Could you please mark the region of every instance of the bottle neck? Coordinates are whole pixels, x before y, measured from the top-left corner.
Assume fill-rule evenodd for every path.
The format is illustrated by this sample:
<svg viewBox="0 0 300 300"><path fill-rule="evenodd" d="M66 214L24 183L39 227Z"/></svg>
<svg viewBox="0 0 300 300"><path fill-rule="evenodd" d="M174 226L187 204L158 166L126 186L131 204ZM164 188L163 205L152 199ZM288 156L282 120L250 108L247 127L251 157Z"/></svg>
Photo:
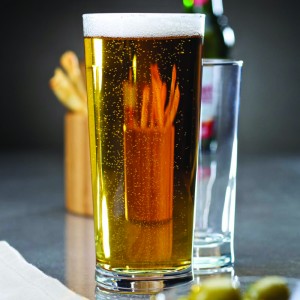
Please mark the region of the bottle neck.
<svg viewBox="0 0 300 300"><path fill-rule="evenodd" d="M212 14L216 16L221 16L223 13L223 5L222 0L194 0L193 3L193 8L194 12L208 14Z"/></svg>
<svg viewBox="0 0 300 300"><path fill-rule="evenodd" d="M193 9L195 13L211 14L212 14L212 0L194 0L194 4Z"/></svg>

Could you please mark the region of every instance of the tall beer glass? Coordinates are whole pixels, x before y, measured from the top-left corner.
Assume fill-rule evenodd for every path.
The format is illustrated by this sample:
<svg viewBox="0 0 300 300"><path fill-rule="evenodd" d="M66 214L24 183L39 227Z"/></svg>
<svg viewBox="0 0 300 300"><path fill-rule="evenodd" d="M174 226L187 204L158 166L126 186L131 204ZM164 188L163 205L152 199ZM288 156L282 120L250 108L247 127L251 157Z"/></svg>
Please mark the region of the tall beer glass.
<svg viewBox="0 0 300 300"><path fill-rule="evenodd" d="M204 16L197 14L84 14L83 20L88 102L89 125L94 213L96 257L96 281L102 288L110 290L127 290L137 292L160 288L191 279L191 268L195 179L197 160L200 102L202 43L204 31Z"/></svg>

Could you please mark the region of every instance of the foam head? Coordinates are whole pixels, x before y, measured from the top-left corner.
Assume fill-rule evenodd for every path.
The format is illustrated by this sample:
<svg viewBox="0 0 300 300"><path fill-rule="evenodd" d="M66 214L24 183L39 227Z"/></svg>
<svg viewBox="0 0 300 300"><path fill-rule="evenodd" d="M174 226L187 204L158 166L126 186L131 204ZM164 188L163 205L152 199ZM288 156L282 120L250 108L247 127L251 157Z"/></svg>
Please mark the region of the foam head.
<svg viewBox="0 0 300 300"><path fill-rule="evenodd" d="M124 38L155 37L198 36L204 36L204 25L205 15L201 14L176 14L142 13L119 13L107 14L83 14L83 29L85 37L109 37Z"/></svg>

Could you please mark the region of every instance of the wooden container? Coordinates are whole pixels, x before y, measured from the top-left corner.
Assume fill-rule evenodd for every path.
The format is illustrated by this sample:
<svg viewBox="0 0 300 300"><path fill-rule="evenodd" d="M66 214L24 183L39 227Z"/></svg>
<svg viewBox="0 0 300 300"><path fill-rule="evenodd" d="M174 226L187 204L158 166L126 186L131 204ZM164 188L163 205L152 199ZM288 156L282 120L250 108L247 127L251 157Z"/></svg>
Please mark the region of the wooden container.
<svg viewBox="0 0 300 300"><path fill-rule="evenodd" d="M124 133L125 174L125 190L126 194L125 205L125 212L127 220L139 222L163 222L172 219L173 205L173 183L174 161L174 126L164 128L152 129L130 128L126 129Z"/></svg>
<svg viewBox="0 0 300 300"><path fill-rule="evenodd" d="M81 215L89 216L93 216L93 207L91 181L90 160L89 148L88 123L87 114L83 113L68 112L65 116L65 203L66 209L70 212Z"/></svg>

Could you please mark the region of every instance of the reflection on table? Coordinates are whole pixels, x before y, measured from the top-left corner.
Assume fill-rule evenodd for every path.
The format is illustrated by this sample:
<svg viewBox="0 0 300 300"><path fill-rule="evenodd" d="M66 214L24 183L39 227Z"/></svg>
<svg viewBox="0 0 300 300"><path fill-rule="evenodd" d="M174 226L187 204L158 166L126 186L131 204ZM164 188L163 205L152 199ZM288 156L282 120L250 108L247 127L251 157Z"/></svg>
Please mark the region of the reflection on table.
<svg viewBox="0 0 300 300"><path fill-rule="evenodd" d="M94 298L95 282L95 259L94 234L93 219L91 218L79 216L67 213L65 216L65 261L66 265L65 270L65 276L66 284L70 289L74 290L78 293L84 295L88 290L89 292L88 298L92 299Z"/></svg>

